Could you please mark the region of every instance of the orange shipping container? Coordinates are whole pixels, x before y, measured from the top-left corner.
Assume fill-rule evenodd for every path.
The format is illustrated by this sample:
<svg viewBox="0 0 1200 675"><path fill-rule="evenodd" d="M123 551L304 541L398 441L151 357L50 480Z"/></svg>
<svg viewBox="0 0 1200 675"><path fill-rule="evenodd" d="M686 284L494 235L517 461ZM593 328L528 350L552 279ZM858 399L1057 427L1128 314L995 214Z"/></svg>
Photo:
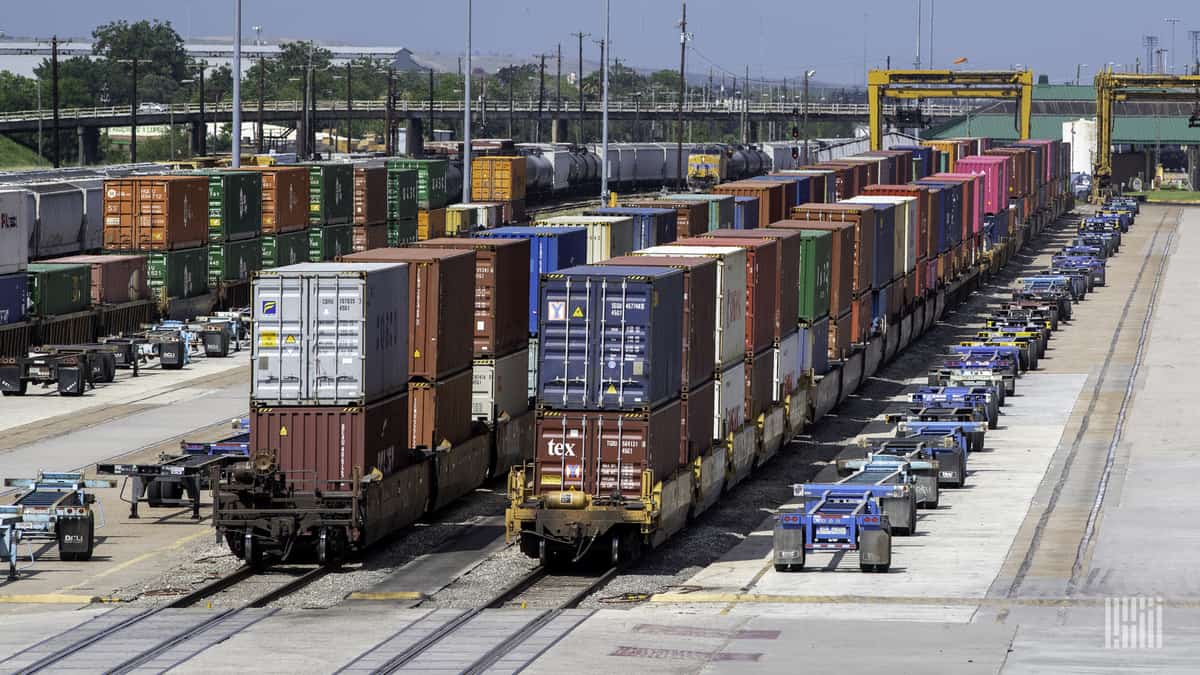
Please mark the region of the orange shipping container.
<svg viewBox="0 0 1200 675"><path fill-rule="evenodd" d="M352 234L352 251L357 252L386 247L388 230L387 222L368 225L353 225Z"/></svg>
<svg viewBox="0 0 1200 675"><path fill-rule="evenodd" d="M787 217L787 204L785 204L785 185L781 183L773 183L769 181L738 181L714 186L712 193L752 197L759 198L759 227L766 227L770 224L783 220Z"/></svg>
<svg viewBox="0 0 1200 675"><path fill-rule="evenodd" d="M431 210L423 209L418 209L417 230L417 240L422 241L445 236L446 220L446 212L445 208Z"/></svg>
<svg viewBox="0 0 1200 675"><path fill-rule="evenodd" d="M872 320L872 298L870 292L852 300L851 306L850 329L850 340L854 343L865 343L870 336ZM879 292L888 292L884 290Z"/></svg>
<svg viewBox="0 0 1200 675"><path fill-rule="evenodd" d="M503 156L489 155L474 158L472 162L472 181L471 192L473 201L500 201L523 200L526 195L526 158L522 156Z"/></svg>
<svg viewBox="0 0 1200 675"><path fill-rule="evenodd" d="M386 223L387 215L387 168L382 167L356 167L354 171L353 188L353 204L354 208L353 221L354 225L372 225L380 223Z"/></svg>
<svg viewBox="0 0 1200 675"><path fill-rule="evenodd" d="M262 172L262 234L277 234L306 229L309 223L309 170L305 167L273 166L275 167L255 167L244 169Z"/></svg>
<svg viewBox="0 0 1200 675"><path fill-rule="evenodd" d="M138 176L104 181L104 245L106 249L151 251L172 250L197 247L208 243L208 176Z"/></svg>
<svg viewBox="0 0 1200 675"><path fill-rule="evenodd" d="M846 358L850 354L852 333L851 326L852 312L848 311L838 317L830 317L829 326L828 353L829 358L838 360Z"/></svg>

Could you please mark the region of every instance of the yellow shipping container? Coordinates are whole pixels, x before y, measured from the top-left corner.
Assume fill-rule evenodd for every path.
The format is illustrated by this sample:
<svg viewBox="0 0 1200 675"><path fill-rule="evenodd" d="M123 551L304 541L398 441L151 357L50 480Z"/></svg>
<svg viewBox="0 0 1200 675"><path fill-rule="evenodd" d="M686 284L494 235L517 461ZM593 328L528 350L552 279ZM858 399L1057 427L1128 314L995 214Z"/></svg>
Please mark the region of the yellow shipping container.
<svg viewBox="0 0 1200 675"><path fill-rule="evenodd" d="M417 226L417 239L420 241L446 236L447 208L440 208L431 210L425 209L418 209Z"/></svg>
<svg viewBox="0 0 1200 675"><path fill-rule="evenodd" d="M473 201L499 201L522 200L526 195L526 159L522 156L483 156L472 159L472 184L471 195Z"/></svg>
<svg viewBox="0 0 1200 675"><path fill-rule="evenodd" d="M587 263L591 264L614 257L629 255L637 248L636 243L635 223L632 218L620 216L558 216L536 220L533 225L537 227L583 227L587 229L588 236L587 251Z"/></svg>
<svg viewBox="0 0 1200 675"><path fill-rule="evenodd" d="M446 217L445 234L450 237L469 233L477 228L477 209L475 204L455 204L446 207Z"/></svg>

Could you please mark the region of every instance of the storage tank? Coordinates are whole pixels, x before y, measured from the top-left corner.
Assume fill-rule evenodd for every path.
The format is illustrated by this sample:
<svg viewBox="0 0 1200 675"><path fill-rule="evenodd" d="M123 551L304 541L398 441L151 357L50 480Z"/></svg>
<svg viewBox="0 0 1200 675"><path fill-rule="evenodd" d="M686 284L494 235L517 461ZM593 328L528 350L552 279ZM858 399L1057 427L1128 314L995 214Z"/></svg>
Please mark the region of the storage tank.
<svg viewBox="0 0 1200 675"><path fill-rule="evenodd" d="M525 155L526 163L526 192L547 192L553 189L554 179L554 166L548 158L541 154L541 150L533 150Z"/></svg>

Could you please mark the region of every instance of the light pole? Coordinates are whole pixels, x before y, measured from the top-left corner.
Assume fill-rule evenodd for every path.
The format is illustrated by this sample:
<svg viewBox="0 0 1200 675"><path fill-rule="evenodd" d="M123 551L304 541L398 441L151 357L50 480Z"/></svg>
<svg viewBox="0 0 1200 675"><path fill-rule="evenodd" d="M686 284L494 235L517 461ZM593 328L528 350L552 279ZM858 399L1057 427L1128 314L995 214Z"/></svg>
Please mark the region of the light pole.
<svg viewBox="0 0 1200 675"><path fill-rule="evenodd" d="M231 166L236 169L240 167L241 151L242 118L241 113L242 102L240 85L242 76L241 65L242 17L242 0L235 0L235 23L232 70L232 97L233 101L232 118L233 130L231 152Z"/></svg>
<svg viewBox="0 0 1200 675"><path fill-rule="evenodd" d="M35 81L37 96L38 122L37 151L40 159L42 156L42 144L43 140L42 117L41 81L39 76Z"/></svg>
<svg viewBox="0 0 1200 675"><path fill-rule="evenodd" d="M803 160L806 165L810 162L809 157L809 134L808 127L809 105L809 82L811 77L815 75L815 70L806 70L804 74L803 91L803 112L802 131L804 142L804 147Z"/></svg>
<svg viewBox="0 0 1200 675"><path fill-rule="evenodd" d="M131 94L130 117L130 127L131 131L130 140L130 163L136 163L137 145L137 110L138 106L137 97L138 63L140 59L136 57L131 59L121 59L117 62L131 65Z"/></svg>
<svg viewBox="0 0 1200 675"><path fill-rule="evenodd" d="M1170 71L1173 75L1175 72L1176 48L1175 36L1176 34L1176 26L1181 20L1180 18L1164 18L1164 21L1171 24L1171 50L1170 48L1171 58Z"/></svg>
<svg viewBox="0 0 1200 675"><path fill-rule="evenodd" d="M1088 64L1077 64L1076 76L1075 81L1075 85L1080 85L1081 79L1081 73L1082 69L1088 67Z"/></svg>
<svg viewBox="0 0 1200 675"><path fill-rule="evenodd" d="M609 87L608 54L610 47L610 0L604 0L605 21L604 32L604 39L602 47L602 75L603 79L602 96L602 163L601 204L604 205L608 199L609 158L608 153L608 99Z"/></svg>
<svg viewBox="0 0 1200 675"><path fill-rule="evenodd" d="M472 0L467 0L466 53L466 71L464 81L464 120L463 175L462 202L468 204L471 200L471 86L472 62Z"/></svg>
<svg viewBox="0 0 1200 675"><path fill-rule="evenodd" d="M173 108L174 102L168 104L169 118L169 135L170 155L171 161L176 158L173 113ZM181 85L193 84L194 80L190 79L184 79L179 81Z"/></svg>

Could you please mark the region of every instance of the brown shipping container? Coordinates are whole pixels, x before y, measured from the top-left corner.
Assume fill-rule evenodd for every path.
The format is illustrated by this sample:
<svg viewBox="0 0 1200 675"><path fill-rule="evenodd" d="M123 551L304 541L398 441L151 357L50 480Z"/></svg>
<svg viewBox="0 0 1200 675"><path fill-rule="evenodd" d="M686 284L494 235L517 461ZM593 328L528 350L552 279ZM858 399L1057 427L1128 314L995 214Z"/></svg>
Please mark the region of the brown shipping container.
<svg viewBox="0 0 1200 675"><path fill-rule="evenodd" d="M776 326L775 339L779 340L793 331L799 320L800 268L802 237L801 233L789 230L760 228L745 230L721 229L714 231L705 236L731 243L741 240L770 239L777 241Z"/></svg>
<svg viewBox="0 0 1200 675"><path fill-rule="evenodd" d="M850 333L851 343L865 343L870 336L872 320L872 301L871 292L855 299L852 303Z"/></svg>
<svg viewBox="0 0 1200 675"><path fill-rule="evenodd" d="M746 392L746 407L748 419L752 424L759 414L766 412L773 400L774 377L774 357L773 350L769 348L752 356L747 356L745 364Z"/></svg>
<svg viewBox="0 0 1200 675"><path fill-rule="evenodd" d="M872 285L874 262L875 209L872 205L862 204L842 204L807 204L792 208L792 218L799 220L806 220L836 222L849 222L855 224L855 233L853 289L854 294L858 295L870 290Z"/></svg>
<svg viewBox="0 0 1200 675"><path fill-rule="evenodd" d="M933 226L934 215L933 211L934 199L940 194L940 190L929 186L894 184L868 186L863 194L868 195L904 196L917 198L919 227L918 228L917 253L918 257L924 257L930 255L936 255L937 241L929 236Z"/></svg>
<svg viewBox="0 0 1200 675"><path fill-rule="evenodd" d="M260 171L262 175L262 234L277 234L306 229L309 223L309 170L305 167L278 167L253 167L244 170Z"/></svg>
<svg viewBox="0 0 1200 675"><path fill-rule="evenodd" d="M151 251L174 250L202 246L208 243L208 178L204 176L140 176L105 181L104 204L104 244L106 249Z"/></svg>
<svg viewBox="0 0 1200 675"><path fill-rule="evenodd" d="M352 229L352 251L358 252L387 246L388 227L386 221L369 225L361 225L355 224Z"/></svg>
<svg viewBox="0 0 1200 675"><path fill-rule="evenodd" d="M849 310L854 293L854 244L857 228L853 223L845 223L799 220L786 220L771 224L771 229L830 231L831 237L830 315L836 316Z"/></svg>
<svg viewBox="0 0 1200 675"><path fill-rule="evenodd" d="M422 241L445 236L446 220L446 212L445 208L431 210L423 209L418 209L417 228L417 238Z"/></svg>
<svg viewBox="0 0 1200 675"><path fill-rule="evenodd" d="M287 472L298 489L331 488L323 481L348 481L354 478L356 469L361 477L376 469L388 475L410 464L413 456L408 449L408 393L402 392L365 406L355 406L252 408L251 413L250 451L252 456L260 452L274 453L280 470Z"/></svg>
<svg viewBox="0 0 1200 675"><path fill-rule="evenodd" d="M679 468L679 448L682 407L678 399L650 411L637 413L586 411L574 412L544 411L539 414L536 429L535 461L537 465L536 488L538 493L572 490L590 495L608 496L618 492L623 496L637 498L642 494L642 472L650 469L654 483L666 479ZM711 419L706 422L711 430Z"/></svg>
<svg viewBox="0 0 1200 675"><path fill-rule="evenodd" d="M769 186L782 185L783 189L781 208L778 216L768 221L762 221L760 216L759 227L765 227L770 223L787 217L790 207L799 202L799 183L794 176L768 175L763 179L744 181L753 184L764 184Z"/></svg>
<svg viewBox="0 0 1200 675"><path fill-rule="evenodd" d="M475 260L472 252L463 250L408 248L379 248L340 257L340 262L404 262L409 264L409 378L433 381L469 367L472 359L472 331L462 312L473 305Z"/></svg>
<svg viewBox="0 0 1200 675"><path fill-rule="evenodd" d="M696 201L682 202L666 200L635 200L622 203L623 206L640 207L665 208L675 209L677 213L677 238L681 239L699 235L709 231L709 206L708 202L698 200Z"/></svg>
<svg viewBox="0 0 1200 675"><path fill-rule="evenodd" d="M387 168L382 167L356 167L354 171L354 185L353 203L354 207L353 220L354 225L372 225L380 223L386 223L387 215Z"/></svg>
<svg viewBox="0 0 1200 675"><path fill-rule="evenodd" d="M778 243L771 239L761 239L715 242L708 238L690 238L676 244L687 246L735 246L746 250L747 306L746 326L747 330L747 352L756 353L771 346L776 334L778 291Z"/></svg>
<svg viewBox="0 0 1200 675"><path fill-rule="evenodd" d="M472 412L471 407L473 374L470 367L461 372L451 375L436 382L409 382L408 421L410 447L434 449L445 446L454 446L465 442L471 437L472 425Z"/></svg>
<svg viewBox="0 0 1200 675"><path fill-rule="evenodd" d="M835 318L831 317L829 324L829 358L834 359L844 359L849 355L851 347L852 321L852 311L848 311Z"/></svg>
<svg viewBox="0 0 1200 675"><path fill-rule="evenodd" d="M528 345L530 243L528 239L490 239L438 238L414 243L412 247L469 250L475 255L475 280L473 338L473 351L475 358L503 356Z"/></svg>
<svg viewBox="0 0 1200 675"><path fill-rule="evenodd" d="M764 227L769 223L784 219L786 215L785 192L785 184L766 181L738 181L719 185L713 188L712 193L752 197L759 198L759 215L758 222L760 227Z"/></svg>
<svg viewBox="0 0 1200 675"><path fill-rule="evenodd" d="M832 162L825 162L820 164L805 166L800 169L830 170L834 171L835 181L835 193L838 200L848 199L856 195L855 176L855 168L851 165Z"/></svg>
<svg viewBox="0 0 1200 675"><path fill-rule="evenodd" d="M681 415L681 463L689 463L702 455L711 447L715 402L716 382L710 378L707 382L684 393L681 399L682 408Z"/></svg>
<svg viewBox="0 0 1200 675"><path fill-rule="evenodd" d="M115 304L148 299L150 295L147 278L147 260L145 256L133 255L103 254L105 255L76 255L42 261L48 263L83 264L91 264L91 295L93 304Z"/></svg>
<svg viewBox="0 0 1200 675"><path fill-rule="evenodd" d="M711 337L716 329L716 305L713 301L716 291L718 265L715 258L676 256L623 256L602 261L596 264L612 266L667 267L682 269L684 273L684 333L682 337L682 380L684 391L693 391L701 383L712 380L714 374L715 342ZM704 433L711 436L711 428Z"/></svg>

